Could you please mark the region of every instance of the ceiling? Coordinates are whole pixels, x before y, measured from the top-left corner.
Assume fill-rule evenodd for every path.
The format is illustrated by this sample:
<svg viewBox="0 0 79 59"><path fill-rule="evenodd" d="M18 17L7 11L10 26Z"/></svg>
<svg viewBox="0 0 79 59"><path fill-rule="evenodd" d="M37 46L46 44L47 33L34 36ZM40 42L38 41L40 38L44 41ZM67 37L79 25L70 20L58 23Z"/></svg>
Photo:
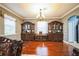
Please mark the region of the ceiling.
<svg viewBox="0 0 79 59"><path fill-rule="evenodd" d="M36 4L32 3L4 3L1 5L3 5L8 8L10 9L21 16L25 19L32 19L36 18L36 17L39 13L39 9L41 8L44 16L49 19L56 18L60 18L61 17L66 13L73 8L79 4L77 3L50 3L46 4L48 3L42 4L37 3L39 4L34 3Z"/></svg>

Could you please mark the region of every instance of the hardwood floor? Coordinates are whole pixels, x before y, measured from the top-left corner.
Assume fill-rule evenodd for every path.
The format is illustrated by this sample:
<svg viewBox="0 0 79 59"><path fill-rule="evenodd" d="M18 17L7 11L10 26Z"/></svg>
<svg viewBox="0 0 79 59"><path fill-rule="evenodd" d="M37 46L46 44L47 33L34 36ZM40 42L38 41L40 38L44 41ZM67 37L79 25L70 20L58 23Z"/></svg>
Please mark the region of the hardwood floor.
<svg viewBox="0 0 79 59"><path fill-rule="evenodd" d="M31 41L28 41L24 42L22 50L22 54L35 55L37 55L37 48L39 47L43 47L44 45L47 49L47 52L48 56L68 56L72 55L72 51L73 47L62 42L41 42ZM41 52L44 53L46 52ZM39 51L38 50L38 52L39 52Z"/></svg>

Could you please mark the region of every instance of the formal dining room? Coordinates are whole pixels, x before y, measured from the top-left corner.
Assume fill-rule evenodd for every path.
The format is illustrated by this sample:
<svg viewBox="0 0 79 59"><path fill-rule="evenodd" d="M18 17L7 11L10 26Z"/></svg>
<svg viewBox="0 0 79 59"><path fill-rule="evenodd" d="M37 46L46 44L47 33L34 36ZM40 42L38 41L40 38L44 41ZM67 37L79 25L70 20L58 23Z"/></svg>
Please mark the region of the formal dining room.
<svg viewBox="0 0 79 59"><path fill-rule="evenodd" d="M0 3L0 56L79 56L79 3Z"/></svg>

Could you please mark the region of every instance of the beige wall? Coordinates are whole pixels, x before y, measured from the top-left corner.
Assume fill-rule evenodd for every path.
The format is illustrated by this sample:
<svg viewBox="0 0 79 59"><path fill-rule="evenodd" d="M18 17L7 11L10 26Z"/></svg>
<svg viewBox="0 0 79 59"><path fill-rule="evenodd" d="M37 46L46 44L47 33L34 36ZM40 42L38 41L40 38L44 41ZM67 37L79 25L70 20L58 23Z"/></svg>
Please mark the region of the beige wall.
<svg viewBox="0 0 79 59"><path fill-rule="evenodd" d="M3 9L2 7L3 13L3 14L7 14L15 18L16 20L16 34L6 36L7 37L13 39L20 40L21 28L22 19L21 19L8 11ZM4 20L1 16L0 18L0 36L5 36L4 34Z"/></svg>
<svg viewBox="0 0 79 59"><path fill-rule="evenodd" d="M64 17L62 20L63 24L64 22L63 26L63 30L64 32L63 31L64 36L64 40L67 41L68 41L68 21L69 17L76 15L79 16L79 8L78 8L72 12Z"/></svg>
<svg viewBox="0 0 79 59"><path fill-rule="evenodd" d="M3 28L4 24L3 25L4 22L4 21L2 17L0 17L0 35L4 35L4 26Z"/></svg>

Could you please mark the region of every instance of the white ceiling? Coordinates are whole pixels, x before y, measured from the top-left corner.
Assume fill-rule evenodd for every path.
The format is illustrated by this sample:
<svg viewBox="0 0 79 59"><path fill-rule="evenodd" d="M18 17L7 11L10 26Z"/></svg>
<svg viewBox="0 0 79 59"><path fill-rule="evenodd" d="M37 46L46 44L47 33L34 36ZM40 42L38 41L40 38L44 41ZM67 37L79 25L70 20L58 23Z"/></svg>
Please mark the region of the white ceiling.
<svg viewBox="0 0 79 59"><path fill-rule="evenodd" d="M50 12L47 12L48 13L44 12L45 17L49 19L52 19L52 18L59 18L62 17L65 13L67 13L67 12L79 4L78 3L49 3L49 4L43 4L43 5L48 5L48 8L45 7L46 8L46 10L49 10L49 7L50 7ZM33 8L31 8L34 4L31 4L31 3L4 3L2 5L4 5L6 7L10 9L16 13L22 16L24 19L29 19L29 18L32 19L33 18L33 19L36 18L37 15L38 15L38 13L34 13L32 10L34 10ZM37 4L36 4L37 5ZM39 4L38 4L39 5ZM31 9L30 8L31 8Z"/></svg>

